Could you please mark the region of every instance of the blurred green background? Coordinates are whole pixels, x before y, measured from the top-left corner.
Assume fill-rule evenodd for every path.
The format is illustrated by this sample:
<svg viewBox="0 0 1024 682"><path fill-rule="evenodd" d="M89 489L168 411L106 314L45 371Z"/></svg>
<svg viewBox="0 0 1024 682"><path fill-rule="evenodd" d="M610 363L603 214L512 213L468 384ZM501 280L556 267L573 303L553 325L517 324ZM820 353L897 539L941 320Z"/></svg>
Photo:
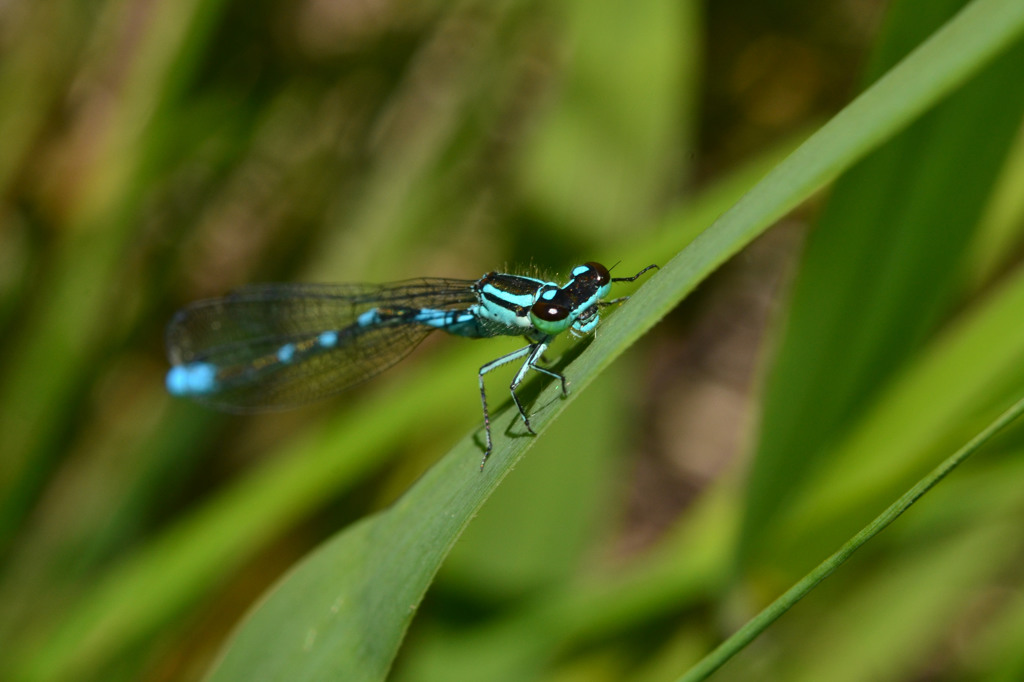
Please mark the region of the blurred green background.
<svg viewBox="0 0 1024 682"><path fill-rule="evenodd" d="M578 261L618 263L617 275L667 261L807 135L967 3L957 0L829 3L661 0L567 2L327 0L284 2L11 0L0 9L0 680L176 680L201 678L234 625L272 582L326 537L391 502L480 420L475 369L519 342L434 339L389 374L325 404L291 412L242 417L219 415L164 395L163 325L185 303L253 281L380 281L417 276L475 277L505 267L560 278ZM826 555L928 469L977 431L1024 389L1024 276L1020 268L1024 205L1024 48L1019 41L988 68L733 259L570 406L488 503L454 549L417 616L392 673L397 680L670 680ZM1024 468L1020 429L1004 435L720 672L718 680L956 680L1024 678ZM506 400L500 372L488 384L495 403Z"/></svg>

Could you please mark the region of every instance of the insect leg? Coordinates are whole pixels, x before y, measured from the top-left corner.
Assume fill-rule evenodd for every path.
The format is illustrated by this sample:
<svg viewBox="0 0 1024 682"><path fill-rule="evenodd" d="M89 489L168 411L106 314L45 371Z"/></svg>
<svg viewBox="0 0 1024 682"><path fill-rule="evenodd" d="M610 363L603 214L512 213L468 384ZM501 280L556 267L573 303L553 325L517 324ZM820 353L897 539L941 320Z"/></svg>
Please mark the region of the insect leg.
<svg viewBox="0 0 1024 682"><path fill-rule="evenodd" d="M480 466L481 470L492 452L492 440L489 413L485 389L484 375L496 368L527 355L533 356L538 346L546 346L546 344L531 344L489 362L482 366L478 373L480 392L484 418L486 445L485 452ZM513 398L522 416L526 420L521 406L513 390ZM520 370L513 388L521 379L521 375L526 370ZM527 420L527 428L532 433ZM524 368L528 365L524 364Z"/></svg>
<svg viewBox="0 0 1024 682"><path fill-rule="evenodd" d="M562 383L563 394L566 390L565 378L561 375L546 369L540 367L536 364L548 346L548 341L540 341L531 346L532 351L524 363L515 376L510 386L510 392L528 432L535 435L529 420L528 416L518 398L516 394L516 390L524 378L528 369L532 368L555 377L559 378Z"/></svg>

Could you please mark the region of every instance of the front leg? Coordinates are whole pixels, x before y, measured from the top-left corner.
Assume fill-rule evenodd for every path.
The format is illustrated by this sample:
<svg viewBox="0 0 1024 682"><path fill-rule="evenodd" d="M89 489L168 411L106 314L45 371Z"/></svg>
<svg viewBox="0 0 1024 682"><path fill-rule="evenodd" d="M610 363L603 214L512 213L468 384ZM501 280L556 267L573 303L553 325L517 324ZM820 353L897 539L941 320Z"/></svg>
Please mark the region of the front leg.
<svg viewBox="0 0 1024 682"><path fill-rule="evenodd" d="M568 383L564 375L540 366L538 362L549 345L549 341L543 341L535 344L532 351L514 378L510 386L510 391L528 432L535 435L526 412L523 408L516 394L516 390L525 377L526 372L530 369L546 374L560 381L563 398L568 395Z"/></svg>
<svg viewBox="0 0 1024 682"><path fill-rule="evenodd" d="M519 413L528 432L533 435L537 435L530 423L528 416L515 391L523 380L527 371L532 368L537 371L556 378L560 381L563 397L568 396L567 381L563 375L540 366L537 363L548 346L551 339L536 342L494 360L481 367L478 374L481 398L484 416L486 448L481 464L482 469L493 450L489 413L485 390L484 375L496 368L526 355L528 357L516 374L510 385L510 393Z"/></svg>
<svg viewBox="0 0 1024 682"><path fill-rule="evenodd" d="M541 366L537 364L537 360L546 362L542 355L536 354L530 357L527 361L526 366L538 372L546 374L560 381L563 398L568 396L568 389L567 391L568 382L565 376L559 373ZM516 385L516 383L512 387L513 391Z"/></svg>

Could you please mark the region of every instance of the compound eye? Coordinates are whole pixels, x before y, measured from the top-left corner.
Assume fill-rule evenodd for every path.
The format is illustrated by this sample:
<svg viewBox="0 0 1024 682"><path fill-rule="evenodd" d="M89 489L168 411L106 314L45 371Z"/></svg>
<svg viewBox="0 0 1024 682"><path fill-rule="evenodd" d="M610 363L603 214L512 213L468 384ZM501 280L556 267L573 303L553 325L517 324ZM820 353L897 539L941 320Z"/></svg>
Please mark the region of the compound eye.
<svg viewBox="0 0 1024 682"><path fill-rule="evenodd" d="M530 307L530 321L536 330L544 334L553 336L561 333L571 325L575 317L573 313L573 303L565 294L565 292L555 289L550 289L543 292L535 303Z"/></svg>
<svg viewBox="0 0 1024 682"><path fill-rule="evenodd" d="M599 263L593 262L588 262L584 265L590 269L597 284L602 285L610 281L610 273L606 267Z"/></svg>
<svg viewBox="0 0 1024 682"><path fill-rule="evenodd" d="M556 322L567 319L570 313L569 308L550 301L541 300L535 303L531 309L531 314L538 319L547 322Z"/></svg>

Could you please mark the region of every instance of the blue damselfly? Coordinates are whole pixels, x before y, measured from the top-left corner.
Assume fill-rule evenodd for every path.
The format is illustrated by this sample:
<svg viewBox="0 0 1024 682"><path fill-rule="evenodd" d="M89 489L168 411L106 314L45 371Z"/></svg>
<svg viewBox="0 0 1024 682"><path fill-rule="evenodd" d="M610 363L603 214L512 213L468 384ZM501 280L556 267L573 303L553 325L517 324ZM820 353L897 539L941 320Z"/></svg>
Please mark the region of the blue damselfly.
<svg viewBox="0 0 1024 682"><path fill-rule="evenodd" d="M502 335L525 336L528 345L485 364L478 373L486 442L481 469L493 449L484 375L498 367L525 357L510 386L511 395L529 434L535 433L515 391L530 368L559 380L563 395L568 394L565 376L537 364L554 337L567 330L576 337L593 332L598 325L600 308L625 301L625 297L604 301L614 282L632 282L657 265L650 265L631 277L613 278L605 266L590 261L574 268L565 285L524 276L492 272L475 281L440 278L426 278L386 284L267 284L246 286L224 297L196 302L178 312L168 326L166 338L171 368L165 382L170 393L227 411L246 412L297 406L333 394L376 375L399 361L434 329L469 338L487 338Z"/></svg>

